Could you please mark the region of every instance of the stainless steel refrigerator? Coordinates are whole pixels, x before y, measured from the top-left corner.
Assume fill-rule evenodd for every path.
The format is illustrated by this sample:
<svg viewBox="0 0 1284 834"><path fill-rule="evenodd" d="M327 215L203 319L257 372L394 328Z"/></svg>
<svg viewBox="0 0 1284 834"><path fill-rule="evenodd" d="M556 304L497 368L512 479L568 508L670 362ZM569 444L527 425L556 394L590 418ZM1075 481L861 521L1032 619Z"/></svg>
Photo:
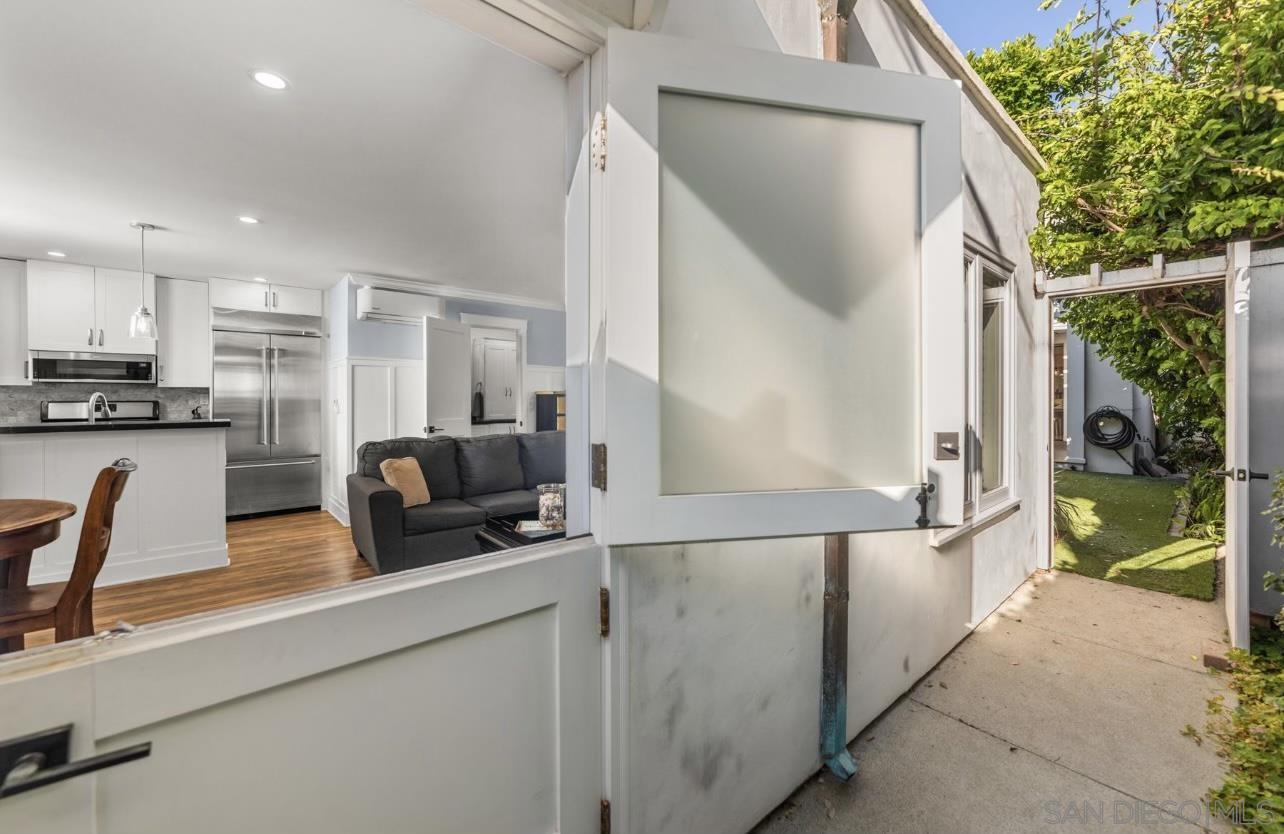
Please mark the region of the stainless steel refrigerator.
<svg viewBox="0 0 1284 834"><path fill-rule="evenodd" d="M323 385L321 318L215 309L213 322L214 370L212 397L213 416L232 420L227 433L226 499L228 517L316 507L321 503L321 402Z"/></svg>

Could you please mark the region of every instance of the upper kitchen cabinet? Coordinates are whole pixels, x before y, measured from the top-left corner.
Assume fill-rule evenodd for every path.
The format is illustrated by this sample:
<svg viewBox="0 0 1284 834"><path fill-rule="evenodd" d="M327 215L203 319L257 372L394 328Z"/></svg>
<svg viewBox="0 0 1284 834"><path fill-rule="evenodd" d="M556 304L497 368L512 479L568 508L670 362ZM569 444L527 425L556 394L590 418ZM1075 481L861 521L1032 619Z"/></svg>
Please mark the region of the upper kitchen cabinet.
<svg viewBox="0 0 1284 834"><path fill-rule="evenodd" d="M155 305L154 278L137 272L32 260L27 262L27 345L32 350L69 351L103 353L155 354L156 340L131 338L129 334L130 318L142 302L152 309Z"/></svg>
<svg viewBox="0 0 1284 834"><path fill-rule="evenodd" d="M156 315L159 340L157 379L159 387L183 387L206 388L211 387L211 358L209 285L203 282L165 278L156 278Z"/></svg>
<svg viewBox="0 0 1284 834"><path fill-rule="evenodd" d="M307 289L271 284L271 311L296 315L321 316L323 312L322 292L318 290Z"/></svg>
<svg viewBox="0 0 1284 834"><path fill-rule="evenodd" d="M209 287L211 306L215 308L251 311L272 312L316 316L322 315L322 291L258 282L251 282L223 279L211 279Z"/></svg>
<svg viewBox="0 0 1284 834"><path fill-rule="evenodd" d="M89 352L97 350L97 338L95 292L95 271L93 267L31 260L26 264L28 348L34 350L73 351Z"/></svg>
<svg viewBox="0 0 1284 834"><path fill-rule="evenodd" d="M21 260L0 259L0 385L30 385L26 329L25 302L25 286L26 264Z"/></svg>
<svg viewBox="0 0 1284 834"><path fill-rule="evenodd" d="M156 354L157 339L131 338L129 331L131 317L142 302L151 310L156 310L155 279L152 274L141 274L135 271L95 268L96 345L99 352L127 354Z"/></svg>

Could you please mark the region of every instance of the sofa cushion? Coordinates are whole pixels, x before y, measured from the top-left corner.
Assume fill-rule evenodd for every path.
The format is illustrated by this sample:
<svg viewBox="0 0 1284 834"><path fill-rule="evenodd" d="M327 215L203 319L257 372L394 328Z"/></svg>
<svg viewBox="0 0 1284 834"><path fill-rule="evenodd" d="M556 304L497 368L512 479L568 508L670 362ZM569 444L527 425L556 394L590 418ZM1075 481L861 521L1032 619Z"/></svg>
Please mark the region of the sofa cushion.
<svg viewBox="0 0 1284 834"><path fill-rule="evenodd" d="M498 435L478 438L458 439L457 444L458 471L462 497L467 498L480 495L522 489L524 485L523 474L519 458L517 439L512 435Z"/></svg>
<svg viewBox="0 0 1284 834"><path fill-rule="evenodd" d="M566 467L565 431L545 431L517 435L520 461L524 475L524 486L528 489L533 489L541 484L564 483Z"/></svg>
<svg viewBox="0 0 1284 834"><path fill-rule="evenodd" d="M411 456L404 458L390 458L380 463L380 470L384 481L402 495L403 507L407 508L429 503L431 498L422 470L417 460Z"/></svg>
<svg viewBox="0 0 1284 834"><path fill-rule="evenodd" d="M359 448L357 458L358 474L381 479L380 465L385 459L411 457L418 460L429 491L434 500L460 497L460 484L456 458L456 440L451 437L421 438L409 437L365 443Z"/></svg>
<svg viewBox="0 0 1284 834"><path fill-rule="evenodd" d="M538 500L536 491L522 489L474 496L467 498L466 502L485 510L488 516L501 516L522 513L534 513L538 511Z"/></svg>
<svg viewBox="0 0 1284 834"><path fill-rule="evenodd" d="M478 527L485 523L486 514L484 510L458 499L435 500L430 503L404 509L404 532L409 535L436 532L467 527Z"/></svg>

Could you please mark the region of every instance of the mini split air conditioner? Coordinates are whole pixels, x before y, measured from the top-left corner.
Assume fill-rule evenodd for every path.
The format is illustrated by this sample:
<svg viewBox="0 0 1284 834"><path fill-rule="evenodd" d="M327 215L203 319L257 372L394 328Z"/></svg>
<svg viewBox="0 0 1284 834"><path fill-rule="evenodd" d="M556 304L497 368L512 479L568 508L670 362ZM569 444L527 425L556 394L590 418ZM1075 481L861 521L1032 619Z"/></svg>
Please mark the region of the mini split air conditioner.
<svg viewBox="0 0 1284 834"><path fill-rule="evenodd" d="M442 318L443 314L443 304L441 298L366 286L357 288L357 319L415 325L420 324L424 317Z"/></svg>

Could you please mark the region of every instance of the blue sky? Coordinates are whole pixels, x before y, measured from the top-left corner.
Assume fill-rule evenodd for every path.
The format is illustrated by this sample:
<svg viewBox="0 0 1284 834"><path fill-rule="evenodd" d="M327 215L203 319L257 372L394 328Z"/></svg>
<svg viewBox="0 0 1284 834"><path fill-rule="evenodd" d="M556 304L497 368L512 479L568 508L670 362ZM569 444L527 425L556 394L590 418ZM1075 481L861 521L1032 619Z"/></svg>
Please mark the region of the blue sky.
<svg viewBox="0 0 1284 834"><path fill-rule="evenodd" d="M988 46L999 46L1002 42L1031 32L1037 35L1041 42L1047 42L1054 31L1072 19L1082 4L1082 0L1062 0L1060 7L1046 11L1038 11L1039 0L924 0L932 14L964 53L971 49L980 50ZM1127 0L1111 0L1111 7L1117 15L1127 13ZM1140 4L1135 11L1141 15L1153 13L1149 4Z"/></svg>

